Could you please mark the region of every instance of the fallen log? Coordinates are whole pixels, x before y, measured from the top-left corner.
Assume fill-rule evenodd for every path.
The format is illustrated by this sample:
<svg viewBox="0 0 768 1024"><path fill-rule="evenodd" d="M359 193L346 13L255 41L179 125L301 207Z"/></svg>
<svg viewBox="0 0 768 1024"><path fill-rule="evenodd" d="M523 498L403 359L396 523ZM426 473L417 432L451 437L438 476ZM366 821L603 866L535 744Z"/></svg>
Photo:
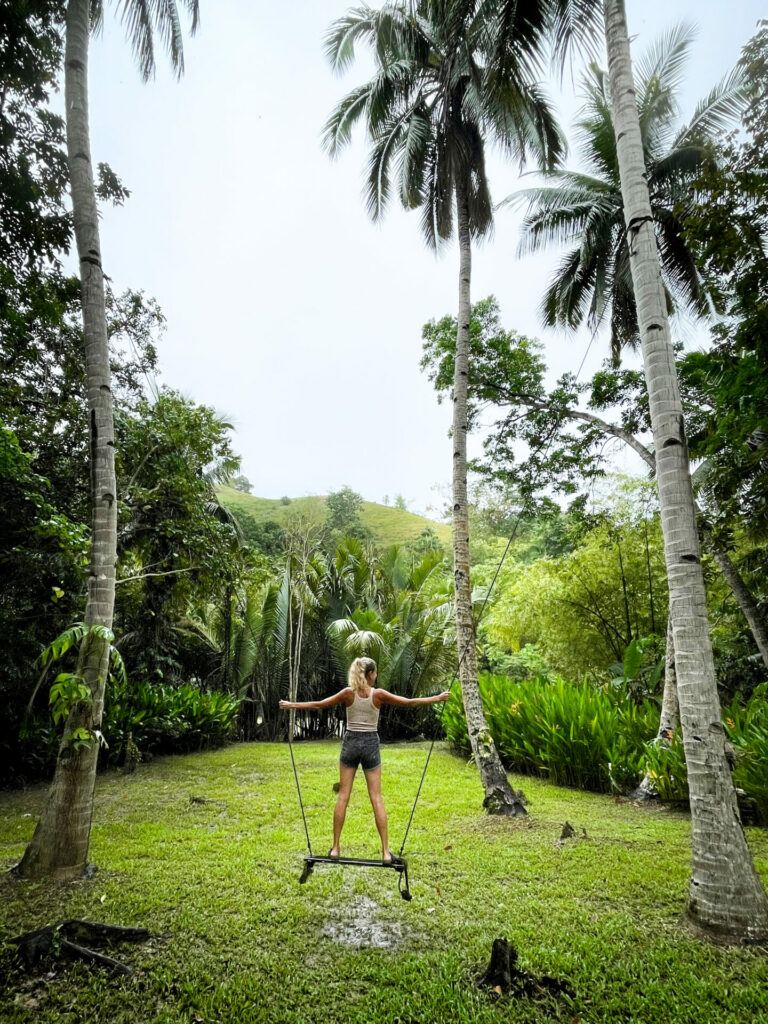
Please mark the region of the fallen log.
<svg viewBox="0 0 768 1024"><path fill-rule="evenodd" d="M120 942L144 942L150 938L149 930L142 928L117 926L75 919L71 919L23 934L9 940L17 947L17 953L29 972L39 961L53 955L63 956L69 959L78 959L105 967L116 973L133 974L132 968L103 953L98 952L90 946L109 947Z"/></svg>

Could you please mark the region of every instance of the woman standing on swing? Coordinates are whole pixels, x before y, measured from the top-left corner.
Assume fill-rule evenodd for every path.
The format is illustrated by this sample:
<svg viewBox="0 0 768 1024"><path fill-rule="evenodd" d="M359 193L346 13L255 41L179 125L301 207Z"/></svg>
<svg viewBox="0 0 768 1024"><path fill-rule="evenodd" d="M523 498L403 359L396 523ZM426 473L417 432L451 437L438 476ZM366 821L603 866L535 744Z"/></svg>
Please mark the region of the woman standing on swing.
<svg viewBox="0 0 768 1024"><path fill-rule="evenodd" d="M445 701L450 695L450 690L431 697L405 698L374 687L378 675L376 664L371 658L363 657L353 661L348 674L348 687L321 701L295 702L282 700L278 703L282 709L322 709L338 704L346 705L346 727L340 755L340 786L333 817L333 845L329 853L331 857L340 857L339 841L354 780L358 766L362 766L378 832L381 839L383 863L390 864L398 860L389 849L387 816L381 793L381 760L377 728L380 709L384 703L403 708Z"/></svg>

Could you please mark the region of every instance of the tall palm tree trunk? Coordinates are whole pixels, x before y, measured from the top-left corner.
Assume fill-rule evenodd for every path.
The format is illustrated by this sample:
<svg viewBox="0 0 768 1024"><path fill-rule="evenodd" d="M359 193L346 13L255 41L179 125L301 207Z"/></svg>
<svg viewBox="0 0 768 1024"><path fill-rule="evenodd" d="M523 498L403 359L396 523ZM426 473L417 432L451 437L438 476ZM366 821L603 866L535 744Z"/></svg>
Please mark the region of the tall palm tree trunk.
<svg viewBox="0 0 768 1024"><path fill-rule="evenodd" d="M669 734L677 731L679 724L679 707L677 691L676 663L674 641L674 632L671 615L669 615L667 623L665 665L665 675L658 738L668 738Z"/></svg>
<svg viewBox="0 0 768 1024"><path fill-rule="evenodd" d="M693 925L708 935L735 942L762 941L768 938L768 900L756 873L742 829L724 745L725 739L716 687L681 402L678 387L645 172L644 159L633 82L624 0L603 0L610 83L624 209L656 455L661 517L670 594L680 714L687 763L693 833L693 861L687 915Z"/></svg>
<svg viewBox="0 0 768 1024"><path fill-rule="evenodd" d="M112 395L97 211L89 137L87 70L90 27L90 0L69 0L66 16L65 83L68 158L75 232L80 268L90 432L92 522L91 555L85 623L111 628L114 604L117 513ZM91 693L91 701L75 706L68 717L59 751L52 787L33 837L17 870L26 877L49 875L59 879L77 877L87 866L98 748L93 732L100 727L108 668L110 645L106 636L90 632L80 650L78 669ZM76 729L86 729L92 736L86 749L75 749L71 738Z"/></svg>
<svg viewBox="0 0 768 1024"><path fill-rule="evenodd" d="M670 734L677 732L679 724L679 711L675 665L674 634L671 613L667 621L665 667L665 675L659 726L656 739L660 743L668 743L670 739ZM631 795L633 800L644 801L658 797L658 792L651 774L646 773L636 789Z"/></svg>
<svg viewBox="0 0 768 1024"><path fill-rule="evenodd" d="M479 690L476 660L476 638L472 610L469 553L469 528L467 498L467 410L470 307L471 247L467 198L463 185L456 185L458 239L460 255L459 305L455 360L453 428L453 533L455 604L461 690L470 742L485 793L484 804L489 813L513 816L526 814L522 794L514 791L510 786L487 724Z"/></svg>

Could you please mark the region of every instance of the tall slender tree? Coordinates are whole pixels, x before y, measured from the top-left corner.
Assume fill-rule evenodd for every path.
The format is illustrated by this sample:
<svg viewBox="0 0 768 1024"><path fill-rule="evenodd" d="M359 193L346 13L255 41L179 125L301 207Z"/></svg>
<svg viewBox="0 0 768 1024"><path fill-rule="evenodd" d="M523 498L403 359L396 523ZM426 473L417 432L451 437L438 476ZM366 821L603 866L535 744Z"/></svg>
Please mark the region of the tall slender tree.
<svg viewBox="0 0 768 1024"><path fill-rule="evenodd" d="M690 922L704 933L735 942L764 941L768 936L768 899L754 867L739 818L736 797L728 765L710 641L685 432L651 206L634 85L624 0L604 0L603 6L612 108L629 255L651 414L674 639L679 706L687 766L693 830L693 866L687 911Z"/></svg>
<svg viewBox="0 0 768 1024"><path fill-rule="evenodd" d="M488 234L493 224L492 202L485 168L485 142L492 139L523 164L530 155L540 168L553 168L564 151L562 136L536 80L547 22L543 5L516 5L508 12L506 36L498 38L492 61L487 48L488 30L483 3L471 0L393 0L377 11L367 6L357 8L331 26L326 49L333 68L342 72L353 60L356 41L367 41L377 66L373 78L347 95L332 114L325 128L326 146L333 156L348 142L355 122L364 120L371 145L367 192L368 209L376 220L382 216L393 191L393 170L402 205L422 212L422 227L428 244L435 248L453 236L455 222L459 248L459 305L453 399L453 538L456 620L461 688L471 744L485 793L484 805L491 813L524 814L523 799L510 788L486 722L477 681L475 624L472 616L467 498L467 386L472 242Z"/></svg>
<svg viewBox="0 0 768 1024"><path fill-rule="evenodd" d="M24 877L52 876L59 879L77 877L87 866L98 750L97 735L101 721L109 662L114 601L117 530L117 494L114 459L114 426L103 270L89 128L88 61L90 34L103 15L102 0L69 0L66 7L65 84L67 147L73 217L80 271L90 431L92 526L90 567L85 616L86 634L80 650L77 669L88 695L72 704L66 721L51 790L33 836L17 869ZM182 30L176 0L124 0L119 8L143 78L149 79L155 71L155 40L158 36L179 76L183 70ZM199 0L181 0L191 16L191 32L196 30L199 14Z"/></svg>

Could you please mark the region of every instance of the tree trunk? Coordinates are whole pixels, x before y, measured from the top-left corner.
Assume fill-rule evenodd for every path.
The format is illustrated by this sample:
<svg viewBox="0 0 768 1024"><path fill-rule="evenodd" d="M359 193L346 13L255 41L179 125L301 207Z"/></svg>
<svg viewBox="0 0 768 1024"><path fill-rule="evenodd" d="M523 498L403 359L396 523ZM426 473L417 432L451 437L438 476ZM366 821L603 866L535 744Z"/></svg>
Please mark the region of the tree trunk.
<svg viewBox="0 0 768 1024"><path fill-rule="evenodd" d="M765 666L768 670L768 629L752 593L724 548L716 541L709 527L702 518L699 523L703 541L712 554L747 621Z"/></svg>
<svg viewBox="0 0 768 1024"><path fill-rule="evenodd" d="M678 729L679 723L679 713L675 664L674 638L671 615L669 615L667 624L665 666L665 677L659 727L656 739L658 743L667 743ZM658 794L654 783L650 775L646 774L632 795L633 800L646 801L656 798Z"/></svg>
<svg viewBox="0 0 768 1024"><path fill-rule="evenodd" d="M674 631L670 614L667 625L667 639L665 661L665 678L659 728L659 738L669 738L669 733L675 733L679 725L679 709L677 691L676 664L674 641Z"/></svg>
<svg viewBox="0 0 768 1024"><path fill-rule="evenodd" d="M92 170L89 134L87 72L90 23L90 0L69 0L66 16L65 85L68 157L74 224L80 267L89 415L92 517L91 558L85 618L86 626L98 625L111 629L114 605L117 517L113 417L110 369L96 199ZM100 727L111 646L106 636L89 633L81 646L78 669L91 693L91 702L75 706L68 717L58 755L53 783L36 830L17 871L25 877L53 876L57 879L75 878L87 868L98 746L94 735L86 749L73 749L72 734L80 727L92 733Z"/></svg>
<svg viewBox="0 0 768 1024"><path fill-rule="evenodd" d="M471 246L466 192L461 184L456 185L458 233L460 254L459 303L453 397L453 534L455 601L460 683L470 742L485 793L484 804L489 813L513 816L526 814L523 795L513 790L510 786L487 724L480 695L476 662L476 638L472 611L469 554L469 529L467 499L467 406L470 308Z"/></svg>
<svg viewBox="0 0 768 1024"><path fill-rule="evenodd" d="M736 796L725 752L725 740L715 678L682 411L648 192L640 128L635 98L624 0L604 0L609 76L625 218L652 424L674 639L680 713L688 774L692 824L693 863L687 914L691 924L706 935L733 942L764 941L768 936L768 900L755 870L739 818Z"/></svg>

